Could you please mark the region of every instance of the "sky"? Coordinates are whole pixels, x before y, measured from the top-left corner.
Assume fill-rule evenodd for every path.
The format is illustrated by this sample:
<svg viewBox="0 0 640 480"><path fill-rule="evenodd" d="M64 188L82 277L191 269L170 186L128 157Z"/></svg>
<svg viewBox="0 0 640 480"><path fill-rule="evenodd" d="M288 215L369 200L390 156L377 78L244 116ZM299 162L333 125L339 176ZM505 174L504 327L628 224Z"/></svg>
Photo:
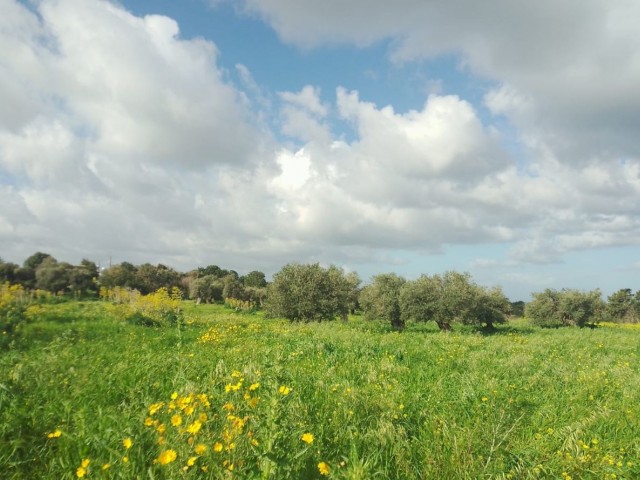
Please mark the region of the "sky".
<svg viewBox="0 0 640 480"><path fill-rule="evenodd" d="M358 273L365 282L377 273L394 272L409 278L451 270L466 271L481 285L500 285L512 300L530 300L530 294L548 288L601 289L605 296L621 288L640 289L640 33L640 1L622 0L511 1L339 0L0 0L0 258L19 263L38 250L75 264L85 257L105 267L109 262L162 263L182 271L213 264L243 273L258 269L272 275L288 262L333 264Z"/></svg>

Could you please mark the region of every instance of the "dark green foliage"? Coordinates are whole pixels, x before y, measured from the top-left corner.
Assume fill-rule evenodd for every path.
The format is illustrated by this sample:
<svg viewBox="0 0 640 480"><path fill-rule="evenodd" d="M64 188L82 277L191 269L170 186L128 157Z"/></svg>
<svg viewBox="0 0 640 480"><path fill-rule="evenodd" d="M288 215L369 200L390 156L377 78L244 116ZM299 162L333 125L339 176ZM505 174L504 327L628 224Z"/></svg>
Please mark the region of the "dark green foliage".
<svg viewBox="0 0 640 480"><path fill-rule="evenodd" d="M23 267L15 270L15 282L20 284L24 286L26 289L35 288L35 270L29 267Z"/></svg>
<svg viewBox="0 0 640 480"><path fill-rule="evenodd" d="M203 268L202 267L197 269L197 276L200 277L208 276L212 276L216 278L222 278L231 273L227 270L223 269L216 265L210 265Z"/></svg>
<svg viewBox="0 0 640 480"><path fill-rule="evenodd" d="M94 296L98 292L97 283L99 273L97 265L89 260L83 259L80 265L72 269L69 274L69 288L72 293L84 296Z"/></svg>
<svg viewBox="0 0 640 480"><path fill-rule="evenodd" d="M99 281L100 285L111 288L118 286L139 290L142 294L148 294L154 292L163 287L170 289L174 287L181 287L181 274L171 268L161 264L155 266L148 263L138 266L132 264L127 262L122 263L111 267L103 271L100 276Z"/></svg>
<svg viewBox="0 0 640 480"><path fill-rule="evenodd" d="M507 315L512 312L510 303L499 287L487 288L476 286L476 295L474 301L474 308L472 309L469 323L485 325L489 328L493 328L495 324L501 324L507 321Z"/></svg>
<svg viewBox="0 0 640 480"><path fill-rule="evenodd" d="M230 274L222 279L223 285L223 289L222 294L223 298L232 298L240 300L245 300L246 298L244 285L236 275Z"/></svg>
<svg viewBox="0 0 640 480"><path fill-rule="evenodd" d="M264 273L260 271L252 271L245 276L241 277L241 280L245 287L263 288L267 286L266 278Z"/></svg>
<svg viewBox="0 0 640 480"><path fill-rule="evenodd" d="M516 317L524 317L525 303L524 301L514 301L516 302L511 302L511 314Z"/></svg>
<svg viewBox="0 0 640 480"><path fill-rule="evenodd" d="M27 258L23 263L23 267L28 268L35 270L48 258L53 259L53 257L49 254L41 252L36 252L36 253Z"/></svg>
<svg viewBox="0 0 640 480"><path fill-rule="evenodd" d="M36 282L35 283L36 288L54 293L63 293L69 291L70 278L70 274L73 269L71 264L64 262L57 262L54 258L49 256L42 261L38 266L35 271Z"/></svg>
<svg viewBox="0 0 640 480"><path fill-rule="evenodd" d="M401 314L400 294L402 288L406 282L404 278L392 273L373 276L372 284L365 286L360 294L359 301L365 315L366 319L381 319L389 322L394 329L401 330L405 327L405 321Z"/></svg>
<svg viewBox="0 0 640 480"><path fill-rule="evenodd" d="M601 298L601 292L597 290L586 292L570 289L564 289L560 291L549 289L542 292L533 294L533 301L528 304L525 309L526 316L535 324L546 327L569 326L578 326L583 327L602 320L605 306Z"/></svg>
<svg viewBox="0 0 640 480"><path fill-rule="evenodd" d="M194 279L190 284L189 289L189 297L192 299L200 299L200 301L207 303L218 302L223 300L223 295L224 283L217 277L213 275L208 275Z"/></svg>
<svg viewBox="0 0 640 480"><path fill-rule="evenodd" d="M400 303L402 316L405 321L421 322L434 321L441 330L447 331L451 330L451 325L456 322L480 326L484 325L490 328L499 323L504 323L506 319L505 314L510 311L510 304L499 287L488 289L475 284L468 273L460 273L451 271L440 275L427 276L423 275L414 281L408 282L403 286L400 295Z"/></svg>
<svg viewBox="0 0 640 480"><path fill-rule="evenodd" d="M173 269L161 264L154 266L148 263L146 263L137 267L135 276L136 282L134 288L138 289L144 295L154 292L163 287L169 289L180 286L180 274Z"/></svg>
<svg viewBox="0 0 640 480"><path fill-rule="evenodd" d="M8 282L11 283L16 283L16 271L19 269L18 265L10 262L5 262L0 259L0 283Z"/></svg>
<svg viewBox="0 0 640 480"><path fill-rule="evenodd" d="M103 270L100 274L99 281L100 285L109 288L117 287L136 288L137 283L136 272L136 267L132 264L128 262L122 262L121 264L115 265Z"/></svg>
<svg viewBox="0 0 640 480"><path fill-rule="evenodd" d="M282 268L274 277L273 281L269 286L265 307L268 315L275 317L282 317L292 321L314 321L331 320L340 315L344 317L348 312L351 285L346 279L342 270L333 266L326 269L316 263L311 265L289 264Z"/></svg>
<svg viewBox="0 0 640 480"><path fill-rule="evenodd" d="M606 309L606 316L608 320L613 322L636 323L640 320L640 290L634 296L631 289L620 289L608 297Z"/></svg>

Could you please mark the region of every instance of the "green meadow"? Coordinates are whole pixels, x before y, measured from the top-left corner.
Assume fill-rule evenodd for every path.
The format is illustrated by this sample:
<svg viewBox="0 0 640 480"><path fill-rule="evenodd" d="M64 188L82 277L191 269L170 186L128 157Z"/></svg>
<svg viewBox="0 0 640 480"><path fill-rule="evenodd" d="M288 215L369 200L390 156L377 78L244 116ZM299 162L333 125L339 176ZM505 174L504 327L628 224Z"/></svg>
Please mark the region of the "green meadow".
<svg viewBox="0 0 640 480"><path fill-rule="evenodd" d="M331 478L342 479L640 479L640 330L609 327L590 329L541 329L519 319L488 333L457 325L452 333L440 333L435 325L411 324L399 334L384 324L351 317L348 322L291 323L254 314L238 313L221 306L185 304L185 325L156 327L125 321L108 302L91 301L41 305L4 343L0 355L0 477L4 479L63 479L86 478L123 479Z"/></svg>

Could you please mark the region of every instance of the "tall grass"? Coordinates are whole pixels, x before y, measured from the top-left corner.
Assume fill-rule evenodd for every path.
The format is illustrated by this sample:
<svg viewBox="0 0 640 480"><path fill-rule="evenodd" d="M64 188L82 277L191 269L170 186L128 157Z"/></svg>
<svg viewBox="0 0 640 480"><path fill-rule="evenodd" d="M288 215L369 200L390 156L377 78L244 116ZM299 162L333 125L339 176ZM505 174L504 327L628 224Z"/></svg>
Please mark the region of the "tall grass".
<svg viewBox="0 0 640 480"><path fill-rule="evenodd" d="M392 479L561 478L640 478L640 376L638 331L613 328L540 330L522 323L503 327L490 335L463 329L446 335L427 325L412 325L403 333L391 332L385 325L352 318L349 323L295 324L232 312L222 307L185 305L186 327L152 328L128 323L116 317L102 302L43 306L43 311L23 327L12 348L0 353L0 477L9 479L122 478L388 478Z"/></svg>

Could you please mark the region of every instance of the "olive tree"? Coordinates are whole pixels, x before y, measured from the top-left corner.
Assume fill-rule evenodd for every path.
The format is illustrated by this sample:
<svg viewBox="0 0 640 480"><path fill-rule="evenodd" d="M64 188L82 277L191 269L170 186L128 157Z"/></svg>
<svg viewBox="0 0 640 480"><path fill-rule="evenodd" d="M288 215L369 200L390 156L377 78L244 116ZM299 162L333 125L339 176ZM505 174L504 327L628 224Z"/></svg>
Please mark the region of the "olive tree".
<svg viewBox="0 0 640 480"><path fill-rule="evenodd" d="M542 292L533 294L533 300L525 306L525 315L535 324L546 327L565 326L576 326L583 327L601 320L603 316L605 306L599 289L585 292L572 289L564 289L560 291L552 289L547 289Z"/></svg>
<svg viewBox="0 0 640 480"><path fill-rule="evenodd" d="M317 264L287 264L279 272L274 275L272 283L268 287L265 308L268 315L274 317L282 317L292 321L312 321L333 320L337 315L344 316L348 310L348 299L349 285L342 270L333 266L326 269Z"/></svg>
<svg viewBox="0 0 640 480"><path fill-rule="evenodd" d="M424 322L434 321L442 331L452 331L452 324L456 322L481 326L485 325L491 329L496 323L504 323L509 309L509 303L499 287L488 289L475 284L468 273L450 271L440 275L422 275L418 279L406 283L402 288L400 294L401 315L404 321Z"/></svg>
<svg viewBox="0 0 640 480"><path fill-rule="evenodd" d="M71 264L64 262L58 262L55 258L48 256L39 264L35 271L35 277L36 281L35 285L37 289L44 290L54 293L63 293L69 291L70 279L70 275L73 269Z"/></svg>
<svg viewBox="0 0 640 480"><path fill-rule="evenodd" d="M512 311L512 305L499 286L487 288L476 285L476 294L473 308L467 322L471 322L478 325L484 325L491 330L495 324L499 324L506 323L507 317Z"/></svg>
<svg viewBox="0 0 640 480"><path fill-rule="evenodd" d="M379 319L389 321L391 325L394 329L400 330L404 329L405 322L401 314L400 299L400 295L403 285L407 282L404 278L392 273L374 275L372 283L364 287L361 292L359 298L359 302L365 316L368 320Z"/></svg>
<svg viewBox="0 0 640 480"><path fill-rule="evenodd" d="M251 271L245 276L240 279L245 287L258 288L263 288L267 286L266 277L264 273L260 271Z"/></svg>
<svg viewBox="0 0 640 480"><path fill-rule="evenodd" d="M191 281L189 285L189 298L209 303L223 301L223 296L224 284L221 279L213 275L205 275L205 276L197 278Z"/></svg>
<svg viewBox="0 0 640 480"><path fill-rule="evenodd" d="M627 288L628 289L621 289L609 296L607 300L606 311L606 315L607 319L614 322L637 323L640 319L640 291L633 295L632 290Z"/></svg>

